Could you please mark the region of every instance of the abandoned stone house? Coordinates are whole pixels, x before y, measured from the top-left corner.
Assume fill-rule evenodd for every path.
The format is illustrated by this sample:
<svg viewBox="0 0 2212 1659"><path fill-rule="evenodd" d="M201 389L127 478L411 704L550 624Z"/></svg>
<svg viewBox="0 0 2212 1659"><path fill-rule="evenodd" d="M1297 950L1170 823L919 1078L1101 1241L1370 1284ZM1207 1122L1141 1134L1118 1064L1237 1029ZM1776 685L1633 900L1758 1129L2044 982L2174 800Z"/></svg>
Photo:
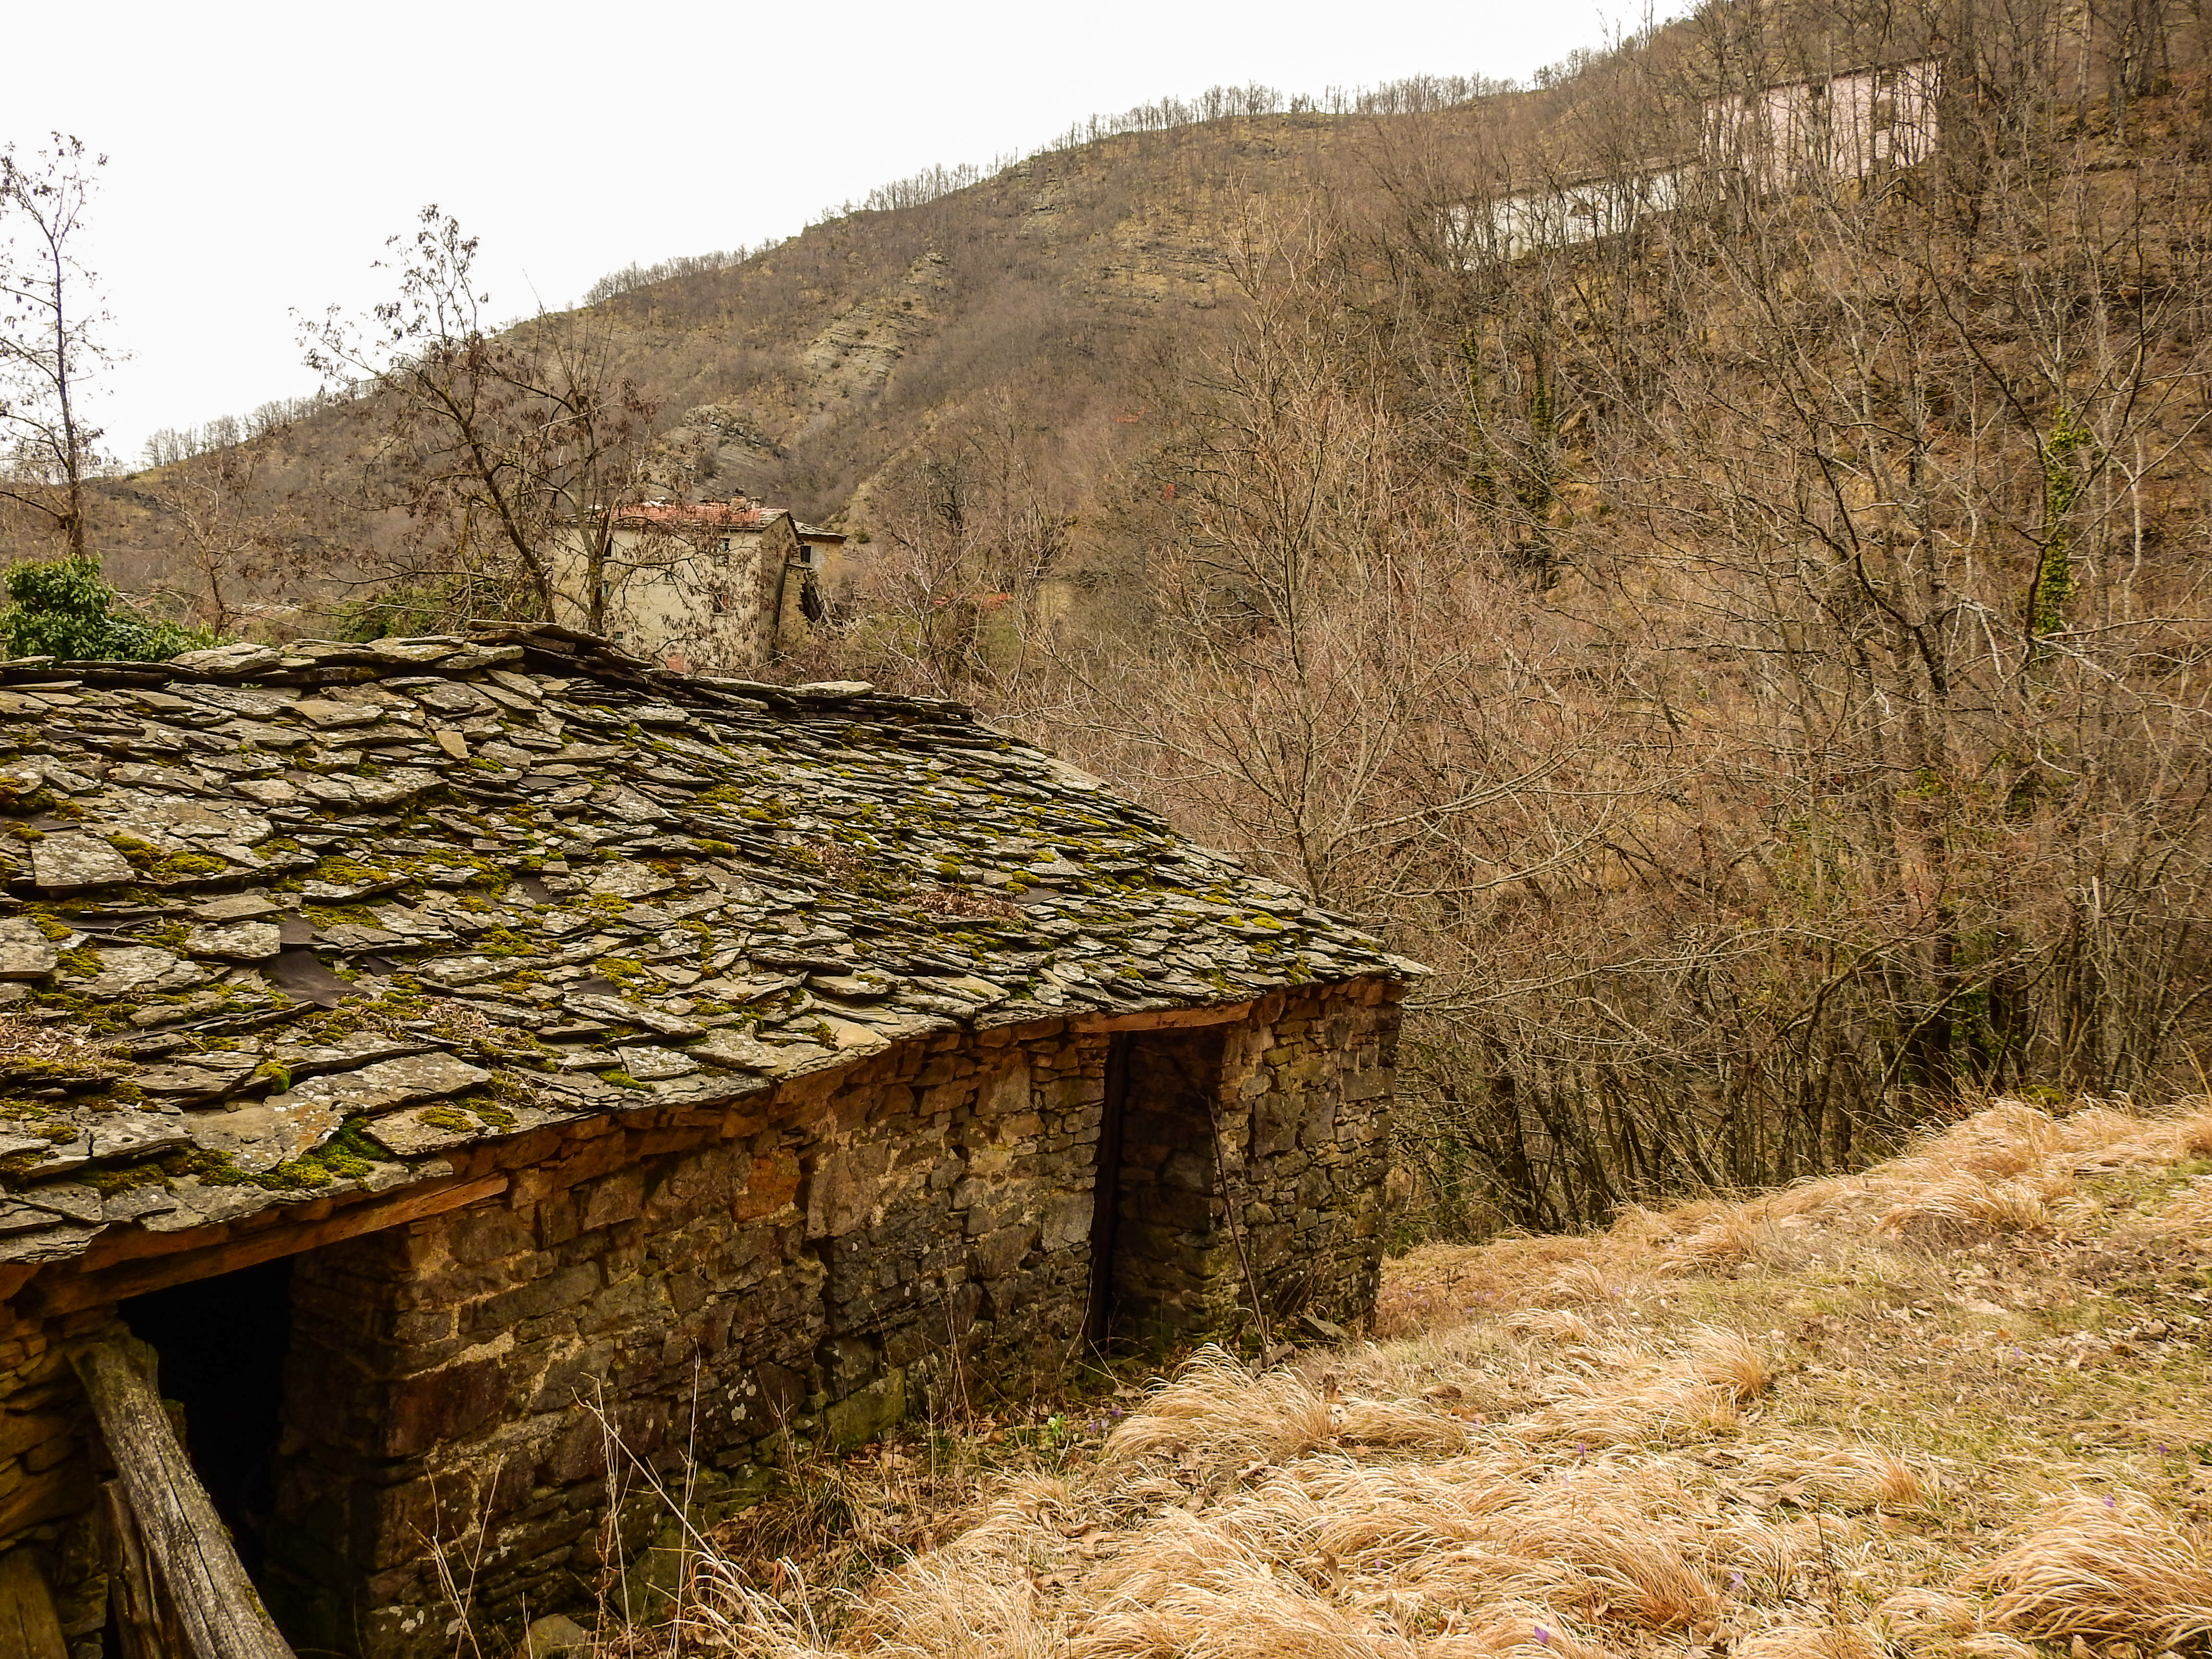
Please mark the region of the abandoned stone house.
<svg viewBox="0 0 2212 1659"><path fill-rule="evenodd" d="M1706 98L1680 152L1624 167L1615 161L1580 175L1549 179L1536 189L1500 192L1484 202L1446 209L1438 225L1455 262L1464 270L1632 233L1689 203L1712 197L1770 196L1818 184L1880 177L1917 166L1935 154L1941 127L1942 79L1940 60L1929 58L1858 66L1808 79L1772 83Z"/></svg>
<svg viewBox="0 0 2212 1659"><path fill-rule="evenodd" d="M1361 1322L1378 1283L1380 1196L1399 997L1413 964L955 706L836 684L787 688L674 673L565 629L374 642L224 647L162 665L0 663L0 1616L83 1659L146 1598L128 1541L141 1495L85 1356L155 1367L193 1469L276 1620L297 1647L399 1659L455 1650L437 1551L468 1553L478 1628L510 1636L527 1614L585 1607L668 1521L642 1476L695 1465L708 1508L758 1492L780 1445L854 1443L965 1388L1016 1387L1104 1345L1233 1328L1255 1304L1273 1321Z"/></svg>
<svg viewBox="0 0 2212 1659"><path fill-rule="evenodd" d="M577 541L556 542L551 568L557 622L580 629L588 624L590 587L599 586L605 635L617 646L664 666L756 669L803 641L811 625L820 621L848 580L842 533L800 523L792 514L736 495L726 502L633 502L592 528L605 542L595 569Z"/></svg>

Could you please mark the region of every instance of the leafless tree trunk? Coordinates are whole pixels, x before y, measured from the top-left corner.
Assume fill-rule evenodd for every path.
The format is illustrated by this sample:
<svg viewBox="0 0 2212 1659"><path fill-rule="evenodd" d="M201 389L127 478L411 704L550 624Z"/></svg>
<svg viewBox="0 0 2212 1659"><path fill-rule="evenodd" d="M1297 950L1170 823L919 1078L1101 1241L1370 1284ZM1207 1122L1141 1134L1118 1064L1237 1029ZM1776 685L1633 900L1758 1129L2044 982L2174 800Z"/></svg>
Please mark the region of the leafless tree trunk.
<svg viewBox="0 0 2212 1659"><path fill-rule="evenodd" d="M106 156L89 155L80 139L56 133L46 148L20 161L12 146L0 151L0 428L8 449L0 458L0 498L29 513L48 527L64 557L87 556L85 480L96 464L99 429L86 424L79 405L86 378L106 358L98 332L110 319L97 304L95 276L81 264L72 246L82 228L88 197Z"/></svg>
<svg viewBox="0 0 2212 1659"><path fill-rule="evenodd" d="M377 440L362 483L368 497L405 510L411 527L402 560L379 580L437 595L458 620L486 616L550 617L563 571L582 572L581 591L562 596L602 623L611 513L638 491L657 408L613 368L608 340L586 316L540 316L498 331L489 327L474 274L477 243L429 206L411 243L392 239L399 255L399 294L357 322L331 313L306 327L307 362L329 381L366 386L378 418Z"/></svg>
<svg viewBox="0 0 2212 1659"><path fill-rule="evenodd" d="M156 508L176 531L178 550L191 578L184 593L201 626L216 637L232 637L243 620L251 594L267 592L279 575L284 554L296 545L305 529L303 518L288 500L270 500L263 473L274 449L283 442L283 428L243 443L212 450L171 463L151 485Z"/></svg>

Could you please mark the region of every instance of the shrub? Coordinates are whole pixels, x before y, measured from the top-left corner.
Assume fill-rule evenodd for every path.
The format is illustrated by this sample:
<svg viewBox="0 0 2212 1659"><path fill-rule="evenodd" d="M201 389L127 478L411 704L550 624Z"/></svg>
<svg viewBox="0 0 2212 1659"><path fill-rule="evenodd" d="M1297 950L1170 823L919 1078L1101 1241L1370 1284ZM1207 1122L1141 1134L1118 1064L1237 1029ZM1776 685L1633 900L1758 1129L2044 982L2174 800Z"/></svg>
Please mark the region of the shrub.
<svg viewBox="0 0 2212 1659"><path fill-rule="evenodd" d="M160 661L216 642L210 632L136 614L125 596L103 580L97 559L86 556L15 565L5 572L4 583L10 606L0 614L0 630L12 655L76 659Z"/></svg>

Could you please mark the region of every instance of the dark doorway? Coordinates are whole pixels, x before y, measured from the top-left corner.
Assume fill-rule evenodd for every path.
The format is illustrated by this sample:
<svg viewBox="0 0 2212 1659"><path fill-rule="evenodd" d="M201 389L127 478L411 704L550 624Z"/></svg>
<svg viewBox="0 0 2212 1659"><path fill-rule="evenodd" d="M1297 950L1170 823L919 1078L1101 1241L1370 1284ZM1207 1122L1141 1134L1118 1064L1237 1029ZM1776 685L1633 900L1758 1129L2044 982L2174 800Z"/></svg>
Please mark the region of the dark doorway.
<svg viewBox="0 0 2212 1659"><path fill-rule="evenodd" d="M179 1428L191 1462L234 1540L244 1567L258 1577L264 1565L273 1507L273 1476L281 1428L284 1365L290 1339L292 1257L283 1258L122 1302L118 1312L133 1334L156 1352L160 1395L181 1410Z"/></svg>
<svg viewBox="0 0 2212 1659"><path fill-rule="evenodd" d="M1213 1142L1226 1038L1224 1027L1116 1036L1109 1053L1096 1192L1090 1325L1092 1344L1103 1348L1151 1347L1219 1327L1233 1310L1234 1274L1224 1274L1218 1170Z"/></svg>

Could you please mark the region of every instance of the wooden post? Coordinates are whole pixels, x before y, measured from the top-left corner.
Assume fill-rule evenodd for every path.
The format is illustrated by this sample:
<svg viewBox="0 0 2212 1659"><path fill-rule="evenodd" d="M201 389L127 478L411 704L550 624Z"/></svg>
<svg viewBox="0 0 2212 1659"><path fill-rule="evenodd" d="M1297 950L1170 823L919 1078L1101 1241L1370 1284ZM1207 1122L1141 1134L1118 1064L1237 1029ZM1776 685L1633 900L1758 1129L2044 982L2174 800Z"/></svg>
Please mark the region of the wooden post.
<svg viewBox="0 0 2212 1659"><path fill-rule="evenodd" d="M119 1481L109 1480L100 1487L108 1577L109 1617L122 1650L116 1659L174 1659L189 1652L181 1630L161 1594L139 1529Z"/></svg>
<svg viewBox="0 0 2212 1659"><path fill-rule="evenodd" d="M0 1653L23 1659L67 1659L67 1650L48 1587L28 1549L20 1546L0 1556Z"/></svg>
<svg viewBox="0 0 2212 1659"><path fill-rule="evenodd" d="M189 1644L191 1659L294 1659L240 1562L230 1539L178 1441L137 1351L143 1345L112 1338L83 1346L70 1355L99 1423L144 1550Z"/></svg>

